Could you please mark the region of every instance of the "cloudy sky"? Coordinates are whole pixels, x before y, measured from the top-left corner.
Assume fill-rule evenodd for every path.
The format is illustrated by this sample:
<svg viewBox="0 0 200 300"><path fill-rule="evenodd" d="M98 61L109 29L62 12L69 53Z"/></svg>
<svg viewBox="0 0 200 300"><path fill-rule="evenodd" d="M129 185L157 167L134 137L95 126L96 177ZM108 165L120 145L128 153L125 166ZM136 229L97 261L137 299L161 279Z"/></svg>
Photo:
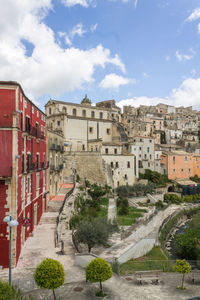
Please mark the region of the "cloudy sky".
<svg viewBox="0 0 200 300"><path fill-rule="evenodd" d="M20 82L26 94L42 108L49 98L79 103L86 93L93 102L109 99L115 99L120 106L128 104L137 106L141 104L147 105L162 102L177 105L192 105L200 110L200 0L195 0L0 0L0 80L14 80Z"/></svg>

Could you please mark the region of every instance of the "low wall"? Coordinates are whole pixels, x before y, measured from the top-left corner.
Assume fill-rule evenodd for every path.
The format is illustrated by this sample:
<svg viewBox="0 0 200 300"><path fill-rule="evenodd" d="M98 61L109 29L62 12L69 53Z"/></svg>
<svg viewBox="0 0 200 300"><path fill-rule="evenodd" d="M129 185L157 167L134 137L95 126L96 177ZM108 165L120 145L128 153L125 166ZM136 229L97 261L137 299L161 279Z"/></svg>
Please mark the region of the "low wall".
<svg viewBox="0 0 200 300"><path fill-rule="evenodd" d="M97 257L96 255L87 253L87 254L80 253L82 254L77 253L76 255L75 253L75 265L79 266L83 268L87 268L86 267L91 261Z"/></svg>
<svg viewBox="0 0 200 300"><path fill-rule="evenodd" d="M124 263L130 259L132 258L136 259L135 258L141 257L151 250L154 246L156 243L156 239L154 238L146 238L142 239L137 243L133 245L130 246L122 255L117 258L117 260L120 264Z"/></svg>

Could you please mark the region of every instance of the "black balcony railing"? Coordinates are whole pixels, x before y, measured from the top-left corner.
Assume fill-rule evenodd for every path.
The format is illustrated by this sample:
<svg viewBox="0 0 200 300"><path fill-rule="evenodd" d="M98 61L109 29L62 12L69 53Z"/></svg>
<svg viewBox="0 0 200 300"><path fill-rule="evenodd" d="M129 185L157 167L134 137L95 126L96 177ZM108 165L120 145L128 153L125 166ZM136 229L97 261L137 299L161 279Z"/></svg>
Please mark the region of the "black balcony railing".
<svg viewBox="0 0 200 300"><path fill-rule="evenodd" d="M44 137L44 132L41 131L39 127L37 127L31 126L29 122L27 122L25 128L25 132L26 132L30 135L39 139L44 139L45 135Z"/></svg>
<svg viewBox="0 0 200 300"><path fill-rule="evenodd" d="M55 170L55 166L54 165L50 165L50 171L54 171Z"/></svg>
<svg viewBox="0 0 200 300"><path fill-rule="evenodd" d="M63 164L60 164L59 166L59 170L62 170L63 168Z"/></svg>
<svg viewBox="0 0 200 300"><path fill-rule="evenodd" d="M56 146L55 148L55 144L50 144L49 149L51 150L55 150Z"/></svg>

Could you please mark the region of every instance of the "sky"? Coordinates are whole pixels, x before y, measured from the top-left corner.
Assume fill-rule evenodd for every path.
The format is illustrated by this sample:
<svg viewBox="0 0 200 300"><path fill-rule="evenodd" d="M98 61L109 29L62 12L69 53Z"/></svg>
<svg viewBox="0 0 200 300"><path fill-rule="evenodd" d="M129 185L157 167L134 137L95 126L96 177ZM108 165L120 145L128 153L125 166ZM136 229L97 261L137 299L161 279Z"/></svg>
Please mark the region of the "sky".
<svg viewBox="0 0 200 300"><path fill-rule="evenodd" d="M86 93L93 103L114 98L119 106L128 105L136 106L143 105L155 105L162 102L170 105L187 106L191 105L196 109L200 109L200 0L195 0L0 0L0 80L14 80L21 84L26 95L42 109L49 99L80 103Z"/></svg>

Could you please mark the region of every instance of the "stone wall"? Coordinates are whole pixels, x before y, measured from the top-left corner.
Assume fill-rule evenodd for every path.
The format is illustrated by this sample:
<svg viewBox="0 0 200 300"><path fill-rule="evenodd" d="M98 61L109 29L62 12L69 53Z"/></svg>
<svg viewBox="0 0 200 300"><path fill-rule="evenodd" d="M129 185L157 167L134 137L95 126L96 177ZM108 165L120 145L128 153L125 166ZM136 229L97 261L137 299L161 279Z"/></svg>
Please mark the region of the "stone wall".
<svg viewBox="0 0 200 300"><path fill-rule="evenodd" d="M127 262L129 259L134 258L134 259L140 257L141 257L150 251L156 243L156 239L152 237L153 238L146 238L142 239L137 243L133 245L118 258L118 262L121 264Z"/></svg>
<svg viewBox="0 0 200 300"><path fill-rule="evenodd" d="M71 175L73 172L74 169L83 181L86 177L91 183L95 183L104 184L106 183L106 170L105 172L103 161L100 153L90 152L70 152L64 155L64 160L65 162L63 172L63 176L67 177Z"/></svg>

